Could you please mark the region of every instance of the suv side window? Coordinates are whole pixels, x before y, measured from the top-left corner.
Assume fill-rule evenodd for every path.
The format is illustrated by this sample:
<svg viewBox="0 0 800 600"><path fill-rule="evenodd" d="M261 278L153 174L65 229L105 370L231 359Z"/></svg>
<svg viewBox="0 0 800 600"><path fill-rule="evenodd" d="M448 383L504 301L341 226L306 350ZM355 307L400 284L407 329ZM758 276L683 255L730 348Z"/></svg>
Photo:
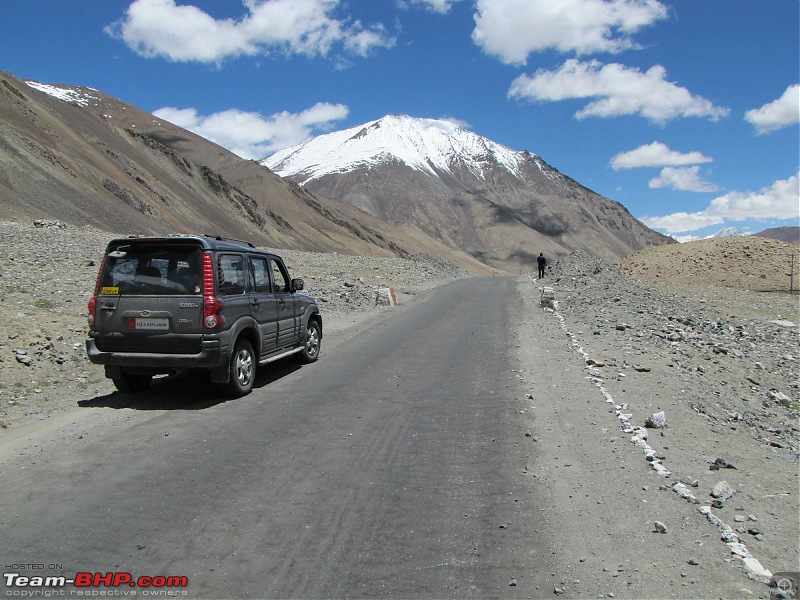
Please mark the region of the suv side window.
<svg viewBox="0 0 800 600"><path fill-rule="evenodd" d="M221 295L232 295L243 294L245 291L245 278L244 259L241 255L235 254L221 254L218 261L219 269L219 290Z"/></svg>
<svg viewBox="0 0 800 600"><path fill-rule="evenodd" d="M272 271L275 288L275 293L290 293L290 283L288 275L283 267L281 263L280 263L271 258L270 262L272 267Z"/></svg>
<svg viewBox="0 0 800 600"><path fill-rule="evenodd" d="M254 281L253 291L257 293L271 293L272 290L269 275L269 268L267 259L263 257L258 257L250 256Z"/></svg>

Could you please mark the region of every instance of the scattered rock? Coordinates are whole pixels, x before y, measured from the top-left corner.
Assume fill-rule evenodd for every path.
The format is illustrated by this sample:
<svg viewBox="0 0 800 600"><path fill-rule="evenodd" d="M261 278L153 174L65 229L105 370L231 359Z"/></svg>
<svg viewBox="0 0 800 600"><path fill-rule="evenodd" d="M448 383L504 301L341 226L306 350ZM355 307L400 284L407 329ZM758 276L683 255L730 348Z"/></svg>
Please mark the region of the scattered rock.
<svg viewBox="0 0 800 600"><path fill-rule="evenodd" d="M37 219L33 221L33 226L37 228L47 228L64 229L69 228L67 224L59 220Z"/></svg>
<svg viewBox="0 0 800 600"><path fill-rule="evenodd" d="M667 526L663 523L659 521L655 521L654 523L655 531L661 534L665 534L669 531L668 530Z"/></svg>
<svg viewBox="0 0 800 600"><path fill-rule="evenodd" d="M676 483L673 487L674 491L683 498L692 503L697 504L701 502L694 496L686 485L682 483Z"/></svg>
<svg viewBox="0 0 800 600"><path fill-rule="evenodd" d="M664 410L649 416L645 421L645 427L650 428L664 428L668 427Z"/></svg>
<svg viewBox="0 0 800 600"><path fill-rule="evenodd" d="M18 351L15 355L15 358L17 362L26 366L30 366L34 361L28 356L26 352L22 351Z"/></svg>
<svg viewBox="0 0 800 600"><path fill-rule="evenodd" d="M792 403L792 399L785 394L773 389L766 392L769 399L784 407L790 407Z"/></svg>
<svg viewBox="0 0 800 600"><path fill-rule="evenodd" d="M714 485L712 490L710 494L713 498L716 498L723 502L729 499L734 495L735 491L730 484L726 481L719 481Z"/></svg>
<svg viewBox="0 0 800 600"><path fill-rule="evenodd" d="M729 463L723 458L716 458L709 468L713 471L725 468L728 469L737 469L733 464Z"/></svg>
<svg viewBox="0 0 800 600"><path fill-rule="evenodd" d="M772 582L772 573L763 567L759 561L752 557L743 558L743 563L748 576L752 579L768 585Z"/></svg>

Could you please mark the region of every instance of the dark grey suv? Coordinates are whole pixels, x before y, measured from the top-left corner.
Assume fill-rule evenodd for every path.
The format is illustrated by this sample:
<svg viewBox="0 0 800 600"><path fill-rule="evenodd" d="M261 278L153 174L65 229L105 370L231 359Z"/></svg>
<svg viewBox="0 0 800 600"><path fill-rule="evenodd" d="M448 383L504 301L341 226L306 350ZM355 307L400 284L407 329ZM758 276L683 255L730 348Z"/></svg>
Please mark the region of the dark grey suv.
<svg viewBox="0 0 800 600"><path fill-rule="evenodd" d="M86 349L92 363L105 365L105 373L122 392L137 392L147 388L155 374L175 373L193 369L205 369L210 373L212 381L221 385L230 396L243 396L251 391L256 367L291 355L304 363L317 361L322 337L322 318L314 298L297 292L303 289L303 280L290 278L284 262L278 255L256 248L251 244L214 236L181 236L153 238L136 237L115 239L108 243L94 293L89 302L89 338Z"/></svg>

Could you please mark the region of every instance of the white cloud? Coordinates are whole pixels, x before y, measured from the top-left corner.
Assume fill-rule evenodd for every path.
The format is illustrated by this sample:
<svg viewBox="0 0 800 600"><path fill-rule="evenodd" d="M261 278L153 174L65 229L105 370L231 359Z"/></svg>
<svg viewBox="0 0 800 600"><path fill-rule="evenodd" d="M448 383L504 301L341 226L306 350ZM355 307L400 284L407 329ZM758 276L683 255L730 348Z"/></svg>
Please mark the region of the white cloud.
<svg viewBox="0 0 800 600"><path fill-rule="evenodd" d="M462 119L455 117L447 116L443 116L435 120L442 121L446 121L450 123L455 127L465 130L471 130L473 126L469 122Z"/></svg>
<svg viewBox="0 0 800 600"><path fill-rule="evenodd" d="M759 135L780 129L800 122L800 85L796 84L788 87L780 98L757 109L747 111L744 119L755 126Z"/></svg>
<svg viewBox="0 0 800 600"><path fill-rule="evenodd" d="M732 192L714 199L705 210L693 213L680 212L661 217L646 217L639 219L651 228L663 229L670 233L676 233L697 230L710 225L722 224L728 221L741 221L750 220L763 221L771 219L787 220L800 218L800 207L797 202L800 197L800 180L797 175L784 180L780 180L758 192Z"/></svg>
<svg viewBox="0 0 800 600"><path fill-rule="evenodd" d="M664 144L659 142L653 142L630 151L617 154L611 159L610 164L614 170L644 167L679 166L713 162L713 159L705 156L700 152L696 151L685 153L674 151Z"/></svg>
<svg viewBox="0 0 800 600"><path fill-rule="evenodd" d="M267 117L251 112L246 112L234 109L218 112L208 116L200 116L194 108L182 109L170 107L162 108L152 113L157 117L189 130L224 147L242 157L248 159L260 159L281 149L304 142L311 138L315 131L329 129L333 122L346 118L350 109L340 104L318 103L312 107L300 113L281 112Z"/></svg>
<svg viewBox="0 0 800 600"><path fill-rule="evenodd" d="M553 49L559 52L585 54L600 52L616 52L636 47L629 35L668 17L668 9L657 0L477 0L473 41L487 53L508 64L525 64L530 53Z"/></svg>
<svg viewBox="0 0 800 600"><path fill-rule="evenodd" d="M705 211L693 213L680 212L661 217L644 217L639 220L652 229L660 229L670 233L694 231L713 225L719 225L725 222L724 218L719 216L706 214Z"/></svg>
<svg viewBox="0 0 800 600"><path fill-rule="evenodd" d="M638 114L660 125L679 117L706 117L714 121L728 115L729 109L714 106L710 101L699 96L694 96L686 89L666 80L666 70L661 65L655 65L645 72L616 63L603 64L598 61L582 62L570 58L556 71L538 70L534 76L522 75L512 82L508 95L512 98L532 100L553 101L580 98L598 98L576 113L576 118L581 119L592 116L604 118Z"/></svg>
<svg viewBox="0 0 800 600"><path fill-rule="evenodd" d="M391 46L394 42L387 33L383 25L377 25L370 29L363 29L359 21L356 21L356 28L344 41L345 47L354 54L364 57L369 55L374 48L385 47Z"/></svg>
<svg viewBox="0 0 800 600"><path fill-rule="evenodd" d="M367 55L373 48L393 46L394 42L380 25L367 29L357 21L351 24L334 18L332 14L340 0L242 0L248 13L240 19L216 19L194 5L176 5L175 0L135 0L128 8L124 17L104 29L108 34L123 40L133 51L147 58L162 57L178 62L220 62L227 58L245 55L269 54L274 51L311 56L328 54L335 43L341 43L348 50L362 56Z"/></svg>
<svg viewBox="0 0 800 600"><path fill-rule="evenodd" d="M436 13L445 14L449 11L453 4L461 0L411 0L412 4L425 6L428 9ZM400 2L401 6L402 6L406 3Z"/></svg>
<svg viewBox="0 0 800 600"><path fill-rule="evenodd" d="M718 186L702 179L699 174L699 166L678 168L672 167L665 167L661 172L660 176L650 180L649 187L654 189L659 188L667 188L680 191L707 192L714 192L719 190Z"/></svg>

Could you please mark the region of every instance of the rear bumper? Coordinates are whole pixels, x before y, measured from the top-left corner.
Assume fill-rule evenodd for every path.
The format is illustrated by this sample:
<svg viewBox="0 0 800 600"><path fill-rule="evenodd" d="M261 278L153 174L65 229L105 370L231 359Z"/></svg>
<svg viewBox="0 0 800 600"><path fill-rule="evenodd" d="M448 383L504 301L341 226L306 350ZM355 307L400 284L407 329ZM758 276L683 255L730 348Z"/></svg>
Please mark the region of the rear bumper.
<svg viewBox="0 0 800 600"><path fill-rule="evenodd" d="M220 339L204 340L201 344L201 352L194 354L182 354L139 352L111 352L98 350L95 339L90 339L86 341L87 354L91 363L109 366L114 366L168 372L176 369L181 370L196 368L214 368L219 366L223 357Z"/></svg>

